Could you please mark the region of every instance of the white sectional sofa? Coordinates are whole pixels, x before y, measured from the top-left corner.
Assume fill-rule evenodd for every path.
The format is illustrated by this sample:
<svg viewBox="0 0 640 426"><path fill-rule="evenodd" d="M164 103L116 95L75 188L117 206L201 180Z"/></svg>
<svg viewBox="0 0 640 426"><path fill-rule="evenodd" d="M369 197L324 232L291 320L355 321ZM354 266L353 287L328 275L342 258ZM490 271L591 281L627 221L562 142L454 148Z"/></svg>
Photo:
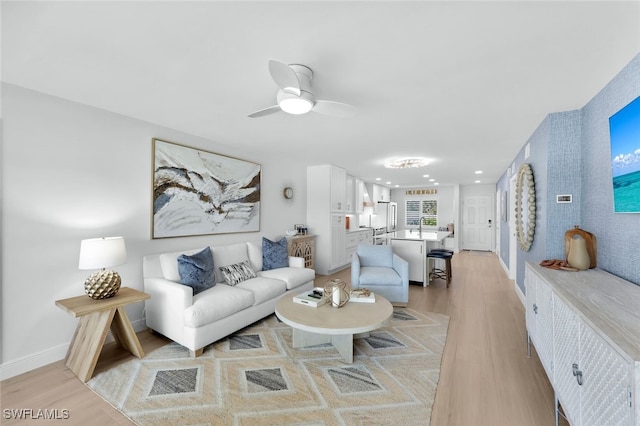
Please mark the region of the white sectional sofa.
<svg viewBox="0 0 640 426"><path fill-rule="evenodd" d="M216 277L216 285L195 295L191 287L181 284L178 269L178 258L182 255L194 255L205 248L144 256L143 264L144 290L152 296L145 303L147 326L154 331L163 335L188 348L194 356L200 355L204 347L275 312L275 304L279 298L288 293L293 295L312 289L314 285L315 271L304 267L303 258L289 257L289 266L263 271L262 243L258 241L241 243L223 246L210 246ZM232 286L226 284L219 268L230 265L237 264L247 260L257 276Z"/></svg>

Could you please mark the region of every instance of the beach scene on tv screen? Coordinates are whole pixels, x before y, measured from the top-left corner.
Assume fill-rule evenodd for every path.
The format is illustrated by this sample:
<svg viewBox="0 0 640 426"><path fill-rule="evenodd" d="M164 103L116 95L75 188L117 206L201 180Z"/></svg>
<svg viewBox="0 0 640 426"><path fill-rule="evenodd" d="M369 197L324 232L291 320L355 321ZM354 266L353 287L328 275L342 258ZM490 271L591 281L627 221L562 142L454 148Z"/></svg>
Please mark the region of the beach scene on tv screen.
<svg viewBox="0 0 640 426"><path fill-rule="evenodd" d="M609 118L610 129L614 211L618 213L640 213L640 96Z"/></svg>

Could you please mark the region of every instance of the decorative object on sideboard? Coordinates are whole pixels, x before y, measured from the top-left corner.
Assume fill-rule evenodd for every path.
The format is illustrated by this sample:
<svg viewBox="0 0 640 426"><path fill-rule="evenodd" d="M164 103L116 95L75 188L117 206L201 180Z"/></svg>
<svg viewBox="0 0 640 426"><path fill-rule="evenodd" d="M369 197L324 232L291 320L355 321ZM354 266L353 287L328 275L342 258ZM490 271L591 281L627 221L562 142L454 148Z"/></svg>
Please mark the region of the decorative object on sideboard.
<svg viewBox="0 0 640 426"><path fill-rule="evenodd" d="M298 230L294 229L292 230L285 230L285 232L286 236L291 237L298 235Z"/></svg>
<svg viewBox="0 0 640 426"><path fill-rule="evenodd" d="M126 261L126 249L123 237L110 237L104 238L85 239L81 241L79 261L79 269L83 270L100 269L100 270L90 275L86 280L84 284L84 289L88 296L96 300L108 298L115 296L119 291L121 284L121 277L117 272L106 269L110 267L122 264Z"/></svg>
<svg viewBox="0 0 640 426"><path fill-rule="evenodd" d="M324 287L324 294L327 298L329 303L334 307L339 308L343 306L348 302L350 297L349 292L346 288L346 283L339 279L334 279L326 283Z"/></svg>
<svg viewBox="0 0 640 426"><path fill-rule="evenodd" d="M578 225L575 225L574 228L565 232L565 257L572 267L583 270L584 269L589 269L596 268L597 249L596 238L593 234L587 231L580 229ZM579 242L574 243L573 240L577 237L583 239L587 255L588 263L586 267L582 268L575 265L569 260L570 251L573 246L582 246L583 243ZM580 249L576 248L572 257L575 257ZM573 262L579 262L576 258ZM584 253L580 255L584 258ZM583 263L587 263L583 258Z"/></svg>
<svg viewBox="0 0 640 426"><path fill-rule="evenodd" d="M589 269L590 264L590 260L589 255L587 251L585 239L578 235L576 235L570 239L570 243L569 250L567 256L567 261L569 264L569 266L575 268L579 270L584 270Z"/></svg>
<svg viewBox="0 0 640 426"><path fill-rule="evenodd" d="M535 186L532 169L529 163L525 163L520 166L518 171L516 183L515 216L517 237L520 248L524 251L528 251L531 247L534 238L536 217L536 199Z"/></svg>

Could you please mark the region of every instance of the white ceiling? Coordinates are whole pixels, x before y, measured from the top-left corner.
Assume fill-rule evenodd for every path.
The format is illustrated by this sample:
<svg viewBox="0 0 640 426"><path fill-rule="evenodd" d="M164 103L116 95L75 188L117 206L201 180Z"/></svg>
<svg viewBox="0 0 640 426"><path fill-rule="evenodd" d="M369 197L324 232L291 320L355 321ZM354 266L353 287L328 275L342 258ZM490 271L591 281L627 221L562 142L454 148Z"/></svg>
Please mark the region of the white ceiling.
<svg viewBox="0 0 640 426"><path fill-rule="evenodd" d="M216 143L247 147L246 159L259 160L255 149L279 151L293 160L313 164L333 163L368 181L378 177L403 186L428 187L425 172L444 184L496 183L547 113L583 108L640 50L640 2L452 2L419 1L243 2L153 2L12 2L2 1L2 81L141 119L210 139ZM310 66L315 74L313 84L316 98L346 102L359 107L355 118L341 119L313 113L302 116L279 114L250 119L247 114L275 103L276 87L269 76L267 62L269 58ZM424 157L434 160L427 168L407 170L384 169L383 162L402 157Z"/></svg>

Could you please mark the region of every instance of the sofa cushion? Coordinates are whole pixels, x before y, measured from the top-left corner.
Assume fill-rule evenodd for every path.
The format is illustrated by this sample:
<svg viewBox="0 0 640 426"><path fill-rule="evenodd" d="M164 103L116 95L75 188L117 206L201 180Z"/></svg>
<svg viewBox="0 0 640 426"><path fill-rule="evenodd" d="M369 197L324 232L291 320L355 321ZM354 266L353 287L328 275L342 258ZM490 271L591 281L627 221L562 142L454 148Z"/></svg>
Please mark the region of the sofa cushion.
<svg viewBox="0 0 640 426"><path fill-rule="evenodd" d="M257 271L257 276L285 281L287 290L295 288L310 281L313 281L315 277L315 271L311 269L305 268L286 267L267 271Z"/></svg>
<svg viewBox="0 0 640 426"><path fill-rule="evenodd" d="M257 305L266 301L277 297L285 293L286 289L286 285L284 281L262 277L259 277L244 281L236 285L237 288L241 288L252 292L254 296L254 305Z"/></svg>
<svg viewBox="0 0 640 426"><path fill-rule="evenodd" d="M220 283L225 283L224 277L219 268L222 267L238 263L248 260L247 246L245 242L236 244L221 246L215 246L211 247L213 255L214 263L216 266L216 281Z"/></svg>
<svg viewBox="0 0 640 426"><path fill-rule="evenodd" d="M249 260L252 267L254 271L260 271L263 269L262 258L262 241L255 241L253 242L247 242L247 248Z"/></svg>
<svg viewBox="0 0 640 426"><path fill-rule="evenodd" d="M164 278L168 280L176 282L180 282L180 275L178 269L178 258L182 255L192 255L202 250L202 248L194 249L188 250L169 253L164 253L159 256L159 259L162 272Z"/></svg>
<svg viewBox="0 0 640 426"><path fill-rule="evenodd" d="M288 243L285 237L275 242L263 237L262 244L263 265L262 270L270 270L279 268L288 267Z"/></svg>
<svg viewBox="0 0 640 426"><path fill-rule="evenodd" d="M381 285L402 286L402 280L399 274L393 269L385 267L367 266L369 267L361 267L359 281L361 287L365 287L368 285Z"/></svg>
<svg viewBox="0 0 640 426"><path fill-rule="evenodd" d="M391 245L381 245L359 244L357 247L357 254L359 258L361 266L378 266L392 268L393 266L393 251Z"/></svg>
<svg viewBox="0 0 640 426"><path fill-rule="evenodd" d="M231 286L235 286L237 284L242 282L256 277L256 275L249 264L249 260L245 260L245 261L238 263L218 268L223 274L225 283Z"/></svg>
<svg viewBox="0 0 640 426"><path fill-rule="evenodd" d="M217 284L216 286L204 291L193 298L193 305L184 310L184 325L188 327L199 327L208 324L237 312L253 305L254 301L254 297L253 293L244 289L229 286L225 284Z"/></svg>
<svg viewBox="0 0 640 426"><path fill-rule="evenodd" d="M211 287L215 286L215 273L213 259L210 248L207 247L201 251L192 255L187 255L183 254L179 256L177 260L180 278L179 282L192 288L195 295Z"/></svg>

